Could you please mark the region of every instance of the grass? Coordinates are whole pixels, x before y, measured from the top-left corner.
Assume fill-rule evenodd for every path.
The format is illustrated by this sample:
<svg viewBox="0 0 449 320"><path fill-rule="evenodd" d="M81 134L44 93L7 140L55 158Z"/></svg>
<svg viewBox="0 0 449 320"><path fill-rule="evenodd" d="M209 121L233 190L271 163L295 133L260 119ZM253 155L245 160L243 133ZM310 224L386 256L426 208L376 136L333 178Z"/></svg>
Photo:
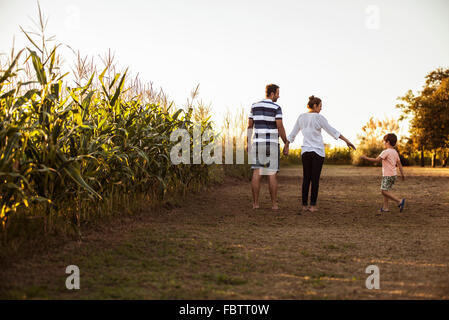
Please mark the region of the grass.
<svg viewBox="0 0 449 320"><path fill-rule="evenodd" d="M0 297L10 299L276 299L377 299L394 298L416 299L426 298L449 299L449 279L446 271L449 264L448 246L449 232L449 196L446 187L449 181L449 170L412 168L406 168L407 181L394 187L396 193L405 195L409 202L405 212L377 215L377 208L381 200L378 189L379 168L362 168L346 166L325 166L320 186L319 213L297 215L301 167L291 167L281 170L279 193L281 210L276 213L270 210L266 184L262 189L262 209L254 211L250 208L251 196L247 182L227 178L224 184L205 192L194 194L179 206L160 211L148 211L120 223L112 223L99 230L84 229L85 239L82 243L68 241L39 250L32 255L11 256L1 263L4 274L0 292ZM65 288L65 267L71 263L79 266L81 274L81 290L70 291ZM381 290L369 290L365 288L365 268L371 264L379 265L381 277Z"/></svg>

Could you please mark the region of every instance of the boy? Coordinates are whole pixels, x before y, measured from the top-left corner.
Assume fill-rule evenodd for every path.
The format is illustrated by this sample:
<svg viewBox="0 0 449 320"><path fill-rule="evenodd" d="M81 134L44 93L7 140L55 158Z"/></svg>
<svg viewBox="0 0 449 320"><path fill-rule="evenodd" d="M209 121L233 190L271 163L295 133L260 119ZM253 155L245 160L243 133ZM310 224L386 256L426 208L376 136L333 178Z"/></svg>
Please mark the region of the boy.
<svg viewBox="0 0 449 320"><path fill-rule="evenodd" d="M369 158L364 155L360 158L375 163L382 162L382 175L381 192L383 196L383 206L380 210L380 212L389 212L389 199L390 199L396 202L401 212L403 211L405 203L405 198L401 199L397 198L389 191L393 186L397 178L396 166L398 166L403 180L404 182L405 178L401 162L398 153L394 148L396 144L397 140L397 136L393 133L389 133L383 137L384 150L381 153L377 158Z"/></svg>

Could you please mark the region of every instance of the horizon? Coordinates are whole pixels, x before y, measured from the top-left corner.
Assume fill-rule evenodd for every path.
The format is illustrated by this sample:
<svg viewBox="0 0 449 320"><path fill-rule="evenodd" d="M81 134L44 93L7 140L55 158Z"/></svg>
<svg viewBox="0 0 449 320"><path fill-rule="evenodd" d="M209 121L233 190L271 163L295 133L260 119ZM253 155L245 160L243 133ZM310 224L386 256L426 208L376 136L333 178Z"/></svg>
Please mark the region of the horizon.
<svg viewBox="0 0 449 320"><path fill-rule="evenodd" d="M356 144L357 135L372 116L381 120L387 117L398 119L400 111L395 108L397 97L402 96L410 89L417 93L424 84L426 74L438 67L448 67L449 47L445 35L449 27L449 22L445 17L449 3L439 0L423 3L419 1L399 1L392 3L385 1L319 1L315 3L284 1L274 4L267 1L212 3L200 0L188 2L131 1L126 4L106 1L66 3L49 0L40 0L42 12L49 18L47 34L56 36L56 40L69 45L84 55L103 55L110 47L118 59L119 66L129 66L133 74L139 74L141 81L163 89L178 106L182 106L195 86L200 83L200 99L212 105L212 119L220 125L227 108L234 110L243 106L248 113L252 103L264 98L265 84L274 83L280 86L280 98L277 102L282 108L287 135L291 130L298 115L305 111L309 95L315 95L323 100L323 114L334 127ZM30 30L30 17L35 18L37 14L37 2L22 0L9 3L1 2L0 52L8 54L14 36L16 47L23 47L27 40L18 27ZM344 143L324 134L324 143L343 148ZM401 123L400 137L406 134L406 123ZM292 147L298 147L302 139L298 137ZM312 13L317 12L317 20Z"/></svg>

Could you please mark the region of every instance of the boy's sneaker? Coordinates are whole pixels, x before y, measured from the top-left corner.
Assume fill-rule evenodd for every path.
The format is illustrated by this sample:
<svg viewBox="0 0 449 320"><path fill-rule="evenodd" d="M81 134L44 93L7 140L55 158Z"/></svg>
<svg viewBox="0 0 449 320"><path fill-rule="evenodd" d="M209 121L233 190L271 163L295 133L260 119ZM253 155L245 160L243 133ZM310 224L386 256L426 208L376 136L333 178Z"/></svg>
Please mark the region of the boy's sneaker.
<svg viewBox="0 0 449 320"><path fill-rule="evenodd" d="M398 205L400 212L402 212L404 208L405 204L405 199L404 197L399 205Z"/></svg>

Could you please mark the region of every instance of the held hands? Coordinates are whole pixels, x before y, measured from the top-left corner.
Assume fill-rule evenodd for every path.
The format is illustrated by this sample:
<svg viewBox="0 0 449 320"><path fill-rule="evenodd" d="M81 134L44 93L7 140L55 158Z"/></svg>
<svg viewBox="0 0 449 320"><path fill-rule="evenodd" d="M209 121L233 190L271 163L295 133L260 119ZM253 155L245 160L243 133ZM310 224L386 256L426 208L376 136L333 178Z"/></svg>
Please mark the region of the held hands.
<svg viewBox="0 0 449 320"><path fill-rule="evenodd" d="M287 156L289 152L289 143L287 143L284 145L283 154Z"/></svg>

